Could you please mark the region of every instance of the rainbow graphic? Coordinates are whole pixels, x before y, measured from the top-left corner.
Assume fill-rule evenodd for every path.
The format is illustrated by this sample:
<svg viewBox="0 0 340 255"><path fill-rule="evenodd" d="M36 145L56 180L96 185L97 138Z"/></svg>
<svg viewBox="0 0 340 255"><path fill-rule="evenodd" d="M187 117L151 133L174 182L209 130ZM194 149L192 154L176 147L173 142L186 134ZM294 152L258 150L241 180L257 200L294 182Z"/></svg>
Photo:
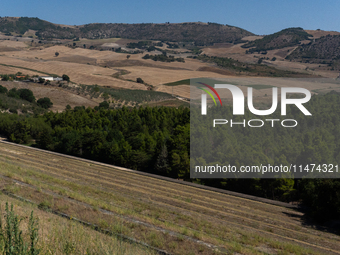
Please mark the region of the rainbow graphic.
<svg viewBox="0 0 340 255"><path fill-rule="evenodd" d="M196 82L205 86L215 93L215 94L218 98L221 105L222 107L222 102L220 97L216 90L214 88L207 84L200 82ZM200 89L204 91L205 92L210 95L213 100L215 104L216 107L217 105L216 101L215 99L211 93L212 92L210 92L206 89L199 87L197 88Z"/></svg>

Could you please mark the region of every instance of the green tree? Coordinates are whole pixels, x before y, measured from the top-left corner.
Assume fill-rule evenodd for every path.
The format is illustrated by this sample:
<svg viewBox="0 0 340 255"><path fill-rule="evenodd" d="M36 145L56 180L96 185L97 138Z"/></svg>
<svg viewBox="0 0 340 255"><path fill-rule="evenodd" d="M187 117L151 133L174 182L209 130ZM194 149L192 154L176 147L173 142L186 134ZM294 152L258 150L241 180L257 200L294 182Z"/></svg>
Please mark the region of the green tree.
<svg viewBox="0 0 340 255"><path fill-rule="evenodd" d="M109 103L106 101L104 101L99 104L99 108L101 108L108 109L109 107Z"/></svg>
<svg viewBox="0 0 340 255"><path fill-rule="evenodd" d="M36 99L35 98L32 91L28 89L20 89L16 92L18 92L20 98L27 101L31 102L35 102Z"/></svg>
<svg viewBox="0 0 340 255"><path fill-rule="evenodd" d="M45 109L47 109L53 106L53 104L50 99L51 98L46 97L38 99L37 104L41 107Z"/></svg>
<svg viewBox="0 0 340 255"><path fill-rule="evenodd" d="M18 92L16 88L13 88L9 90L7 94L9 97L18 98L19 100L20 97Z"/></svg>
<svg viewBox="0 0 340 255"><path fill-rule="evenodd" d="M8 92L7 88L0 85L0 94L6 94Z"/></svg>
<svg viewBox="0 0 340 255"><path fill-rule="evenodd" d="M55 52L55 56L58 57L59 56L59 52Z"/></svg>
<svg viewBox="0 0 340 255"><path fill-rule="evenodd" d="M141 78L137 78L136 81L138 83L144 83L144 82Z"/></svg>
<svg viewBox="0 0 340 255"><path fill-rule="evenodd" d="M6 74L2 76L2 80L4 81L8 81L10 77Z"/></svg>
<svg viewBox="0 0 340 255"><path fill-rule="evenodd" d="M65 74L63 74L62 77L63 80L69 82L70 80L69 76Z"/></svg>

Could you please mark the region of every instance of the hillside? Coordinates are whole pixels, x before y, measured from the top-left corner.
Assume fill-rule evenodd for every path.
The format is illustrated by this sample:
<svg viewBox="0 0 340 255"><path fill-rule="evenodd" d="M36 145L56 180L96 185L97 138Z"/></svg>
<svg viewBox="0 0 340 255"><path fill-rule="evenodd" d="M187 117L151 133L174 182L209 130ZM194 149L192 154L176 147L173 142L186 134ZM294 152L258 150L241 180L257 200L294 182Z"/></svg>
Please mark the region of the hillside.
<svg viewBox="0 0 340 255"><path fill-rule="evenodd" d="M310 42L309 44L301 45L288 56L287 57L288 60L300 61L305 62L316 63L329 64L329 66L337 66L339 70L340 50L340 35L327 35L315 40Z"/></svg>
<svg viewBox="0 0 340 255"><path fill-rule="evenodd" d="M112 38L116 37L132 39L139 39L160 40L178 42L193 42L197 45L206 45L223 42L234 42L239 40L243 37L253 35L252 33L240 28L214 23L191 22L187 23L173 23L155 24L151 23L135 24L110 24L96 23L79 26L71 26L65 27L35 18L29 18L25 17L17 18L9 18L5 17L0 19L0 31L6 34L14 33L22 35L29 30L35 30L39 39L50 39L54 38L63 39L86 38L91 39L108 38Z"/></svg>
<svg viewBox="0 0 340 255"><path fill-rule="evenodd" d="M299 28L288 28L276 33L269 35L265 36L261 39L258 39L247 43L242 46L244 48L252 48L248 50L250 53L276 49L298 45L301 41L306 40L308 39L310 35L305 31L301 28L297 27Z"/></svg>
<svg viewBox="0 0 340 255"><path fill-rule="evenodd" d="M339 254L340 244L338 236L329 232L318 230L303 220L303 214L295 209L283 207L219 192L215 190L209 190L199 185L184 185L185 182L150 175L130 170L64 156L6 143L0 143L0 172L5 191L30 200L43 209L51 210L68 215L68 219L75 218L94 224L103 229L132 238L173 254L314 254ZM70 237L77 245L79 240Z"/></svg>

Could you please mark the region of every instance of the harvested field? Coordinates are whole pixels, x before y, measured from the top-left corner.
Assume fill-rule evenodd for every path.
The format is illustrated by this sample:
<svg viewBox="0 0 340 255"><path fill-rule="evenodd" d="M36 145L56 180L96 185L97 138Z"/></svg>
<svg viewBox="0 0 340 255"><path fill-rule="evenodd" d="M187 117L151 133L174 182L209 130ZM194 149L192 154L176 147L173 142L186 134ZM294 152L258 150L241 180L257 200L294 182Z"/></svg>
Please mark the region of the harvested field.
<svg viewBox="0 0 340 255"><path fill-rule="evenodd" d="M55 61L31 60L24 60L1 56L0 57L0 62L9 65L20 67L28 68L48 73L56 74L60 76L63 74L67 74L71 79L71 81L82 84L92 85L95 84L99 84L103 86L120 87L132 89L140 89L145 90L146 88L144 85L133 82L119 80L112 77L112 73L116 73L111 69L97 66L82 64L71 63ZM25 73L24 68L22 73Z"/></svg>
<svg viewBox="0 0 340 255"><path fill-rule="evenodd" d="M141 78L147 84L153 86L155 90L184 97L189 97L189 91L187 87L168 88L162 85L191 78L212 77L222 78L235 77L235 72L219 68L210 63L203 63L195 59L189 58L185 58L185 63L179 62L173 62L169 63L142 59L144 54L130 54L130 58L127 60L127 54L118 53L110 51L104 51L92 50L81 48L74 48L61 45L49 47L28 48L24 42L8 41L2 41L0 44L0 51L1 46L8 50L19 49L19 51L3 51L0 55L0 63L4 64L9 66L0 66L0 73L13 73L20 72L31 75L60 75L67 74L70 78L72 82L79 84L92 85L96 84L107 87L128 89L147 90L148 86L136 82L136 78ZM284 49L269 51L266 56L269 60L263 60L263 63L279 69L302 72L316 76L319 75L335 78L338 74L325 69L326 67L319 67L315 64L310 64L282 61L286 54L290 54ZM241 48L241 44L219 44L213 47L203 48L203 54L229 57L250 63L257 63L258 59L265 55L259 54L245 54L245 49ZM108 39L94 40L100 45L104 44L106 45L126 43L130 40L126 40L115 38ZM124 74L122 72L118 77L116 72L121 69L127 70ZM76 44L86 44L86 40L82 40ZM275 61L270 61L274 55L278 59ZM55 52L59 53L58 57L55 56ZM289 48L290 52L294 48Z"/></svg>
<svg viewBox="0 0 340 255"><path fill-rule="evenodd" d="M180 181L174 182L164 178L157 178L129 170L98 163L66 157L12 144L0 142L0 172L7 191L31 200L38 204L44 203L47 207L99 225L119 232L175 254L216 254L216 250L230 254L260 254L264 252L272 254L340 254L340 237L330 232L317 230L317 227L309 225L303 220L303 213L296 210L220 193L196 187L183 185Z"/></svg>
<svg viewBox="0 0 340 255"><path fill-rule="evenodd" d="M16 74L17 72L21 72L26 75L27 74L31 76L34 75L42 75L42 74L38 72L25 69L15 67L5 66L0 64L0 74Z"/></svg>
<svg viewBox="0 0 340 255"><path fill-rule="evenodd" d="M8 40L1 40L0 43L0 47L5 47L21 49L23 48L27 48L27 45L23 42Z"/></svg>

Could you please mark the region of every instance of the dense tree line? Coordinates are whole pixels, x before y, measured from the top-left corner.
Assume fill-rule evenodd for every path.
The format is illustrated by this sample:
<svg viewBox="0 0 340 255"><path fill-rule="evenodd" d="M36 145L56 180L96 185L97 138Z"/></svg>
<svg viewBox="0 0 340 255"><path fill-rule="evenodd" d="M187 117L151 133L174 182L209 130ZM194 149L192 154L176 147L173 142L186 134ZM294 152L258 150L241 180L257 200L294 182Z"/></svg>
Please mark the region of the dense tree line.
<svg viewBox="0 0 340 255"><path fill-rule="evenodd" d="M38 147L59 152L91 159L138 170L198 182L203 184L286 201L302 201L311 209L310 215L319 220L339 218L340 212L340 179L210 179L190 180L189 168L191 163L201 159L193 158L190 163L190 113L188 108L142 107L113 109L77 107L73 109L69 108L61 113L48 112L42 115L21 115L4 113L0 114L0 133L11 141L18 143L29 143L34 139ZM233 165L251 165L271 163L272 165L283 164L329 163L338 164L340 160L340 116L336 109L340 109L340 96L336 93L330 93L323 96L313 96L306 107L314 116L302 122L302 113L295 107L288 108L288 115L299 121L299 125L294 129L274 128L268 127L254 129L239 127L224 129L216 141L212 140L202 126L201 132L202 144L195 146L195 149L208 153L219 155ZM248 114L244 117L248 119L255 117ZM213 113L214 106L208 112ZM191 114L196 114L193 108ZM228 112L233 113L231 107ZM218 154L218 150L224 152Z"/></svg>
<svg viewBox="0 0 340 255"><path fill-rule="evenodd" d="M89 108L78 107L73 110L67 110L62 113L48 112L41 116L29 117L6 114L2 115L0 122L0 132L12 141L20 143L27 143L30 137L36 139L37 145L42 148L68 154L105 162L138 170L157 173L177 177L183 177L189 167L189 108L176 109L163 107L159 108L124 108L117 110L107 110L101 107L99 111Z"/></svg>
<svg viewBox="0 0 340 255"><path fill-rule="evenodd" d="M151 55L147 54L142 57L144 59L151 59L155 61L168 62L173 62L177 61L178 62L185 62L184 58L176 58L173 56L172 55L168 56L167 57L166 52L163 52L163 54L155 55Z"/></svg>

